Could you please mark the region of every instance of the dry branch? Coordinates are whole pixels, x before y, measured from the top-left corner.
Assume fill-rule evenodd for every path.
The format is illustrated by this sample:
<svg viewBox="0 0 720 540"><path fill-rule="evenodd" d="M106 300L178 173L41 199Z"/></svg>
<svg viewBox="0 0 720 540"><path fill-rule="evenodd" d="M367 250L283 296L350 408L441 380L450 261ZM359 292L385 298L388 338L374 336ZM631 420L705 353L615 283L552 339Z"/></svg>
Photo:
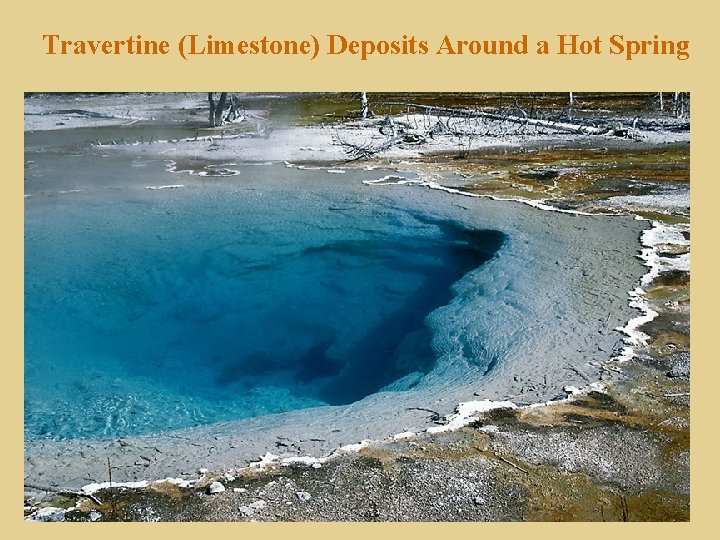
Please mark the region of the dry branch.
<svg viewBox="0 0 720 540"><path fill-rule="evenodd" d="M529 471L526 470L509 460L500 455L496 454L494 454L498 459L518 470L526 474L529 474Z"/></svg>
<svg viewBox="0 0 720 540"><path fill-rule="evenodd" d="M339 144L345 148L345 151L350 157L349 161L355 161L361 159L367 159L378 153L382 152L399 143L405 139L404 135L397 136L388 138L382 143L376 146L369 144L356 144L344 141L336 133L335 137Z"/></svg>

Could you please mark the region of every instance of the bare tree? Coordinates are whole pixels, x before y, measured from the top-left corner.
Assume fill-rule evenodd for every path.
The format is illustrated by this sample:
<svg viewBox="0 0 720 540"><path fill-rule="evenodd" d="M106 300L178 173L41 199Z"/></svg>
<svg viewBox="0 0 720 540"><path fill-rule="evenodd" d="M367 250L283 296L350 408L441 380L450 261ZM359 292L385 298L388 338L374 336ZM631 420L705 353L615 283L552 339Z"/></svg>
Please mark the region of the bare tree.
<svg viewBox="0 0 720 540"><path fill-rule="evenodd" d="M211 127L221 126L223 122L223 114L228 92L221 92L217 102L215 103L212 92L208 92L208 99L210 108L209 117L209 122Z"/></svg>
<svg viewBox="0 0 720 540"><path fill-rule="evenodd" d="M213 93L208 93L208 99L210 107L209 122L211 127L221 126L226 123L240 122L246 118L246 112L240 108L240 99L236 93L221 92L216 103L214 100ZM224 111L227 105L227 112Z"/></svg>
<svg viewBox="0 0 720 540"><path fill-rule="evenodd" d="M677 118L681 118L689 116L690 108L690 97L688 92L674 92L673 97L673 105L674 113Z"/></svg>

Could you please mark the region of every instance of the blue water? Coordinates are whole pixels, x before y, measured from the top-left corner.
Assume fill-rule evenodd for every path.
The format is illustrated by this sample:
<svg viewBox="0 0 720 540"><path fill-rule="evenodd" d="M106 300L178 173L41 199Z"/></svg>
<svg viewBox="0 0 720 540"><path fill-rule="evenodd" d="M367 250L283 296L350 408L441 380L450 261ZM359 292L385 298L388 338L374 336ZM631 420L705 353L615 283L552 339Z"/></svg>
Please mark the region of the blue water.
<svg viewBox="0 0 720 540"><path fill-rule="evenodd" d="M372 187L358 187L358 179L342 179L356 186L351 189L332 187L337 178L309 189L302 176L325 174L257 167L232 182L156 191L142 189L145 178L133 189L120 189L123 174L140 174L126 165L112 162L106 174L117 183L62 195L33 195L25 204L25 431L27 438L105 437L149 433L316 406L349 404L384 389L408 391L437 360L425 317L451 300L453 283L494 256L506 237L496 230L475 230L406 209L395 200L367 196ZM47 175L72 175L69 165L36 175L44 187L54 182ZM152 170L141 174L158 175L154 183L174 183L180 178ZM85 184L93 184L93 173L81 162ZM298 176L276 183L275 176Z"/></svg>

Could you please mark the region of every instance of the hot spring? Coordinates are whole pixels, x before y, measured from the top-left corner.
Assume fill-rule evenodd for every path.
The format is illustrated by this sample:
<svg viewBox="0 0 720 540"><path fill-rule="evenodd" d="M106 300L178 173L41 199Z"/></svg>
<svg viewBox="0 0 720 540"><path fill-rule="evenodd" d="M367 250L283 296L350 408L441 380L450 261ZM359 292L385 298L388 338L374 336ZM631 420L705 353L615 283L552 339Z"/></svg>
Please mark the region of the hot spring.
<svg viewBox="0 0 720 540"><path fill-rule="evenodd" d="M625 294L643 270L631 257L641 225L629 218L612 219L545 212L518 203L473 199L413 186L371 186L362 184L387 172L350 169L343 175L264 164L233 165L236 177L203 177L168 173L164 161L116 156L28 152L33 165L26 178L25 227L25 439L97 439L151 434L295 411L295 418L317 419L331 411L362 411L355 421L370 421L373 406L396 407L406 421L410 410L445 410L463 399L515 397L518 402L552 398L566 383L575 381L574 365L592 373L592 364L608 359L621 336L613 329L632 316Z"/></svg>

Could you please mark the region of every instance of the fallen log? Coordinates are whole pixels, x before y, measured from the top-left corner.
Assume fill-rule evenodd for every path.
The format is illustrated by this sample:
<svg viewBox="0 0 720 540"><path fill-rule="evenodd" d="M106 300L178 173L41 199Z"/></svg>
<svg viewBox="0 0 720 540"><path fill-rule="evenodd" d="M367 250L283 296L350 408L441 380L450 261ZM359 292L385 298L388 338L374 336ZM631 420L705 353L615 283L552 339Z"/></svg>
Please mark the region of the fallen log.
<svg viewBox="0 0 720 540"><path fill-rule="evenodd" d="M592 135L600 135L614 132L611 128L591 126L581 124L533 118L527 116L509 115L505 115L477 110L459 109L400 102L386 102L387 105L396 105L416 108L429 111L436 111L455 116L471 118L485 118L493 120L504 121L521 124L544 127L570 133L576 133Z"/></svg>

